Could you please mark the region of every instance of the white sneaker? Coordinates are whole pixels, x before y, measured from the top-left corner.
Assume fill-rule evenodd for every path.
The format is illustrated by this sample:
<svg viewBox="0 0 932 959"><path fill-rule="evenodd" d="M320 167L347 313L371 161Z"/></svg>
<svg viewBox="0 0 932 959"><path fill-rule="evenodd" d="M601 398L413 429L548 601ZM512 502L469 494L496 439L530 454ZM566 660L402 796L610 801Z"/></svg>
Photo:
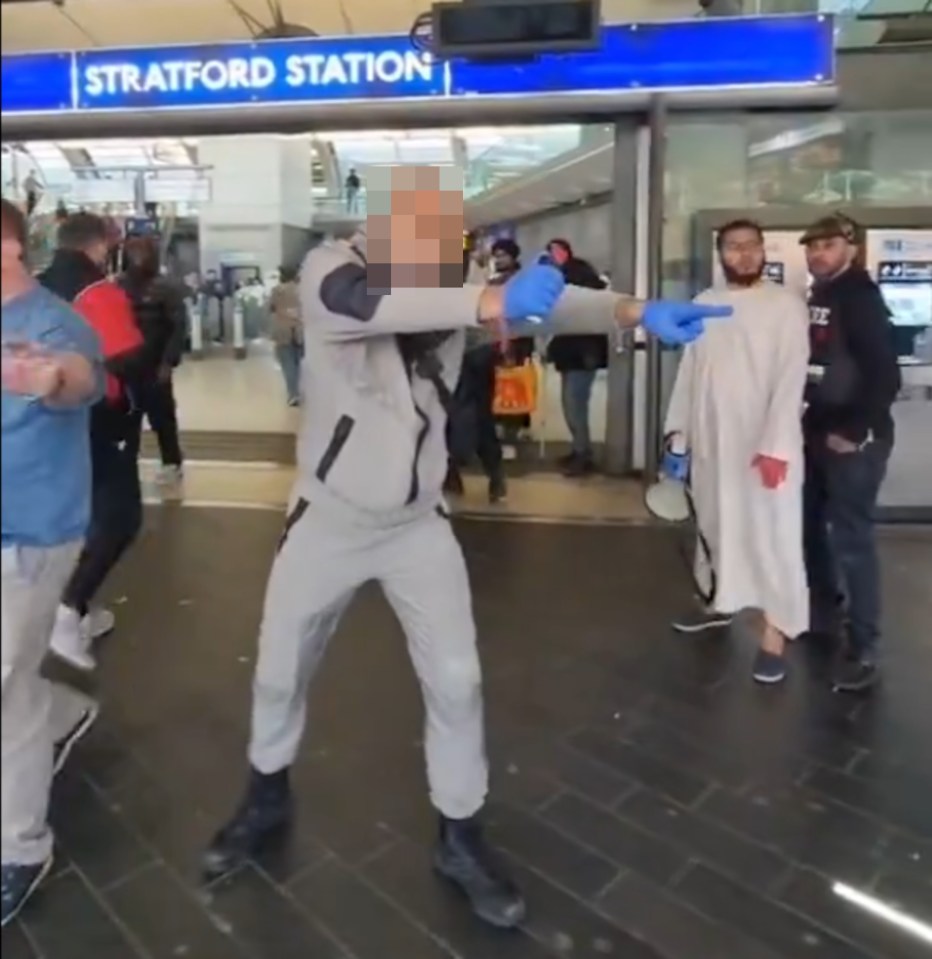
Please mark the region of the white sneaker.
<svg viewBox="0 0 932 959"><path fill-rule="evenodd" d="M112 631L115 625L115 619L112 613L105 609L93 609L82 621L77 611L61 605L58 612L50 644L53 653L76 668L85 671L93 671L97 666L92 651L93 642Z"/></svg>
<svg viewBox="0 0 932 959"><path fill-rule="evenodd" d="M161 467L157 475L157 482L161 485L168 485L168 486L180 484L183 480L184 476L183 467L178 465L166 465Z"/></svg>
<svg viewBox="0 0 932 959"><path fill-rule="evenodd" d="M91 642L95 641L107 635L113 631L116 624L115 615L108 609L101 607L90 608L82 623L82 629Z"/></svg>

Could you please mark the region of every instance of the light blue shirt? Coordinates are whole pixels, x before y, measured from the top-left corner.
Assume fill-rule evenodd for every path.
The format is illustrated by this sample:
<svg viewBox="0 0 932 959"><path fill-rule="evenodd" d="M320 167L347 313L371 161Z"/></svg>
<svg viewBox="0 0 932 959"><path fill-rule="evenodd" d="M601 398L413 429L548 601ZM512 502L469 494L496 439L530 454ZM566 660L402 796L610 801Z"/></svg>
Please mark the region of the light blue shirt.
<svg viewBox="0 0 932 959"><path fill-rule="evenodd" d="M81 354L94 362L99 371L99 391L79 407L56 409L31 398L2 391L2 546L52 547L84 538L90 518L91 478L88 407L103 394L104 378L100 345L96 334L71 307L52 293L37 285L2 306L2 340L34 343L55 351Z"/></svg>

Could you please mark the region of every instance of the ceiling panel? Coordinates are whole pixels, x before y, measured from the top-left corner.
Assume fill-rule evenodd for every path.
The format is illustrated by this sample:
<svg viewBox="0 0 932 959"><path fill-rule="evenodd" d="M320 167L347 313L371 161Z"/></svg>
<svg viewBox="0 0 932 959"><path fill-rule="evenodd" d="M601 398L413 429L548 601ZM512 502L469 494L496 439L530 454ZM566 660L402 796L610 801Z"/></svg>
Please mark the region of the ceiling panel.
<svg viewBox="0 0 932 959"><path fill-rule="evenodd" d="M206 42L246 39L254 34L236 11L230 0L65 0L64 6L44 2L3 4L0 13L3 52ZM429 9L430 0L328 0L319 3L308 0L280 0L286 20L325 35L404 33L410 28L416 15ZM698 10L698 0L602 0L602 14L605 21L671 19L691 16ZM268 0L236 0L237 5L265 27L273 21Z"/></svg>

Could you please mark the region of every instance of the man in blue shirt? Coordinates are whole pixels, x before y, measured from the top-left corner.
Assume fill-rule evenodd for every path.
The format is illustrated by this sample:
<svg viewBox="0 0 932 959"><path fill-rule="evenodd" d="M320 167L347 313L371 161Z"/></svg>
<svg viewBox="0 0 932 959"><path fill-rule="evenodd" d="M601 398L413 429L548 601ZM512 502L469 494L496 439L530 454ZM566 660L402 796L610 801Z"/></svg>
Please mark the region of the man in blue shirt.
<svg viewBox="0 0 932 959"><path fill-rule="evenodd" d="M90 515L90 463L88 407L103 394L104 380L97 335L64 302L35 283L23 261L27 223L17 206L2 200L2 580L2 924L8 924L48 872L52 857L52 834L45 820L52 776L62 766L72 746L96 718L97 705L69 687L49 682L40 675L61 596L79 554Z"/></svg>

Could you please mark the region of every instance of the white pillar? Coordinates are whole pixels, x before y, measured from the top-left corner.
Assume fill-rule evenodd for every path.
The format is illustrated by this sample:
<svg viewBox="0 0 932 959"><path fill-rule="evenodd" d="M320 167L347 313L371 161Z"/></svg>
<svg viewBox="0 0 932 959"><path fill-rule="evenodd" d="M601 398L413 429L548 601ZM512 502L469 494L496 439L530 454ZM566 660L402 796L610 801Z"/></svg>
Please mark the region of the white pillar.
<svg viewBox="0 0 932 959"><path fill-rule="evenodd" d="M202 204L199 212L201 269L219 269L226 258L241 265L251 261L265 273L277 269L284 259L300 257L307 243L312 209L310 140L305 137L257 136L206 137L199 143L198 160L201 165L209 167L212 184L210 201Z"/></svg>

